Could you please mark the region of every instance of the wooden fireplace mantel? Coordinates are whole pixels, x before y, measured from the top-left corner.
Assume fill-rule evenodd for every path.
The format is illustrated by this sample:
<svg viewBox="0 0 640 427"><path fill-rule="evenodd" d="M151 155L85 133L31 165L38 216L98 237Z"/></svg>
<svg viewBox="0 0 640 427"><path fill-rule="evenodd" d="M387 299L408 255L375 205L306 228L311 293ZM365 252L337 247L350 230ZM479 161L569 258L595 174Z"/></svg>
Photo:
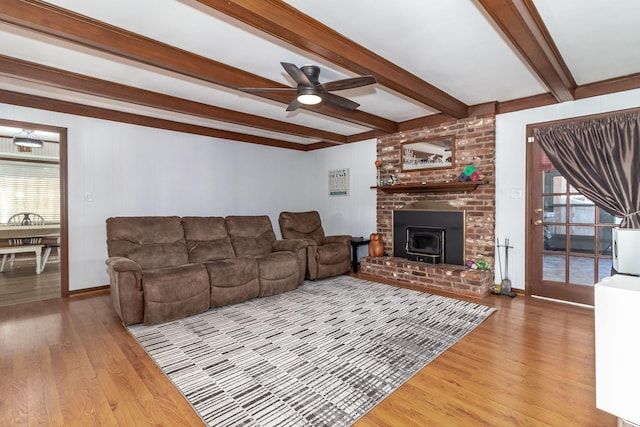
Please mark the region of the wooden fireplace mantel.
<svg viewBox="0 0 640 427"><path fill-rule="evenodd" d="M428 192L432 193L443 192L467 192L475 190L480 185L488 184L486 180L480 181L471 181L459 182L435 183L413 184L401 184L384 186L370 187L384 192L391 193L423 193Z"/></svg>

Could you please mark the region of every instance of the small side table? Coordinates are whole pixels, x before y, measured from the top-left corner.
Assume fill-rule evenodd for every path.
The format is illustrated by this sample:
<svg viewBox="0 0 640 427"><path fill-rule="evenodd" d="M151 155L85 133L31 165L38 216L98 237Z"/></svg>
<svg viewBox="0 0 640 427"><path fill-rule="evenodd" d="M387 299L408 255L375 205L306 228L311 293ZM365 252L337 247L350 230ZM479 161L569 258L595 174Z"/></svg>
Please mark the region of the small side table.
<svg viewBox="0 0 640 427"><path fill-rule="evenodd" d="M362 237L353 237L351 241L352 251L352 260L353 272L357 274L358 268L358 247L370 244L370 239Z"/></svg>

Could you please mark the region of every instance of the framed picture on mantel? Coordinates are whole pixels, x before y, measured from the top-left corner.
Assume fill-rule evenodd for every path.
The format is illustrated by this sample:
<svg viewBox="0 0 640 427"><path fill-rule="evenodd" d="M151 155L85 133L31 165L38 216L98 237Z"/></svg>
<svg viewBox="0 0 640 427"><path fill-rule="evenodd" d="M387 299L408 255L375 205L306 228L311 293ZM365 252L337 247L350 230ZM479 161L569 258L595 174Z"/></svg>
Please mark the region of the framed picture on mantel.
<svg viewBox="0 0 640 427"><path fill-rule="evenodd" d="M407 171L452 168L454 163L455 137L451 136L434 138L420 141L412 141L401 144L401 157L402 171Z"/></svg>

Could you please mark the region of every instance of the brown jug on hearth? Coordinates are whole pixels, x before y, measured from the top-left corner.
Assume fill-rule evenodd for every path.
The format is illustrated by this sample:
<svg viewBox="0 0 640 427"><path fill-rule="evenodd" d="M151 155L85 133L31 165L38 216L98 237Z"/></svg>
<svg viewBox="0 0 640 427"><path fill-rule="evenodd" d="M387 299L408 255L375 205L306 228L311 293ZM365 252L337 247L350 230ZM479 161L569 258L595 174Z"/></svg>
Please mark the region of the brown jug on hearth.
<svg viewBox="0 0 640 427"><path fill-rule="evenodd" d="M380 257L384 255L384 246L381 234L377 233L370 234L369 252L369 256L374 257Z"/></svg>

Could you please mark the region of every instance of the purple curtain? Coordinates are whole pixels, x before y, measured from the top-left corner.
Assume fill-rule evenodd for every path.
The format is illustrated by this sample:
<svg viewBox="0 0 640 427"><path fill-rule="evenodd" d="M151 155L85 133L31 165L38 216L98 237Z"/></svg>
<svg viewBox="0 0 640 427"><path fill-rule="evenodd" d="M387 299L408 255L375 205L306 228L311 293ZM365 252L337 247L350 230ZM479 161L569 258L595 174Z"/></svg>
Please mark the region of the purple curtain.
<svg viewBox="0 0 640 427"><path fill-rule="evenodd" d="M625 113L575 122L551 125L534 129L535 139L555 167L574 188L601 208L613 215L623 217L621 228L640 228L640 111Z"/></svg>

